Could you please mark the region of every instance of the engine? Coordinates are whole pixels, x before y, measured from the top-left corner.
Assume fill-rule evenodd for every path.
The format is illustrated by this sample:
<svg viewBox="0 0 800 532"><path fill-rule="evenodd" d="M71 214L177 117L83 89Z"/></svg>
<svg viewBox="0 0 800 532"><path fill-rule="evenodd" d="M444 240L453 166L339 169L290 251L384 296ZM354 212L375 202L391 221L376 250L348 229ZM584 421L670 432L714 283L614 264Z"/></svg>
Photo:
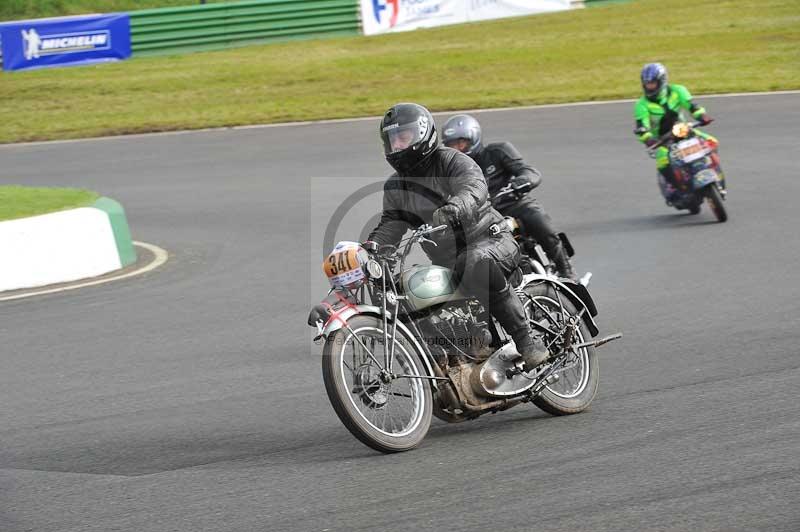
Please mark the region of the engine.
<svg viewBox="0 0 800 532"><path fill-rule="evenodd" d="M482 314L483 308L475 302L466 302L459 306L446 306L417 321L420 330L429 348L439 364L444 368L454 364L472 362L479 362L486 359L493 351L490 345L493 340L486 321L478 321L477 315Z"/></svg>
<svg viewBox="0 0 800 532"><path fill-rule="evenodd" d="M448 374L459 396L468 403L478 405L487 401L490 397L480 382L479 374L483 363L496 349L492 345L492 335L486 321L480 321L478 316L486 316L481 305L474 301L462 302L459 306L448 305L417 321L417 323L429 349L444 372Z"/></svg>

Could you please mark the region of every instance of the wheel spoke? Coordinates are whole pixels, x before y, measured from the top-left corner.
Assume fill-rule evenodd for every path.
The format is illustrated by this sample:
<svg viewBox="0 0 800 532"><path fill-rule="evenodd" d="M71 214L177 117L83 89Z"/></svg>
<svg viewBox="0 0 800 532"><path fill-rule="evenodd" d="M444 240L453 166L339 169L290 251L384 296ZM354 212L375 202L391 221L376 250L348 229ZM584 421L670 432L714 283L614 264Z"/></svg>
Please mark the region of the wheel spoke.
<svg viewBox="0 0 800 532"><path fill-rule="evenodd" d="M395 340L395 362L397 369L410 378L397 379L385 384L381 378L381 366L375 359L380 359L389 347L382 342L382 331L370 328L367 332L360 330L351 332L342 348L341 369L350 396L349 400L366 422L378 430L390 435L403 434L415 426L423 412L422 399L424 385L420 379L411 378L421 374L414 363L404 341Z"/></svg>
<svg viewBox="0 0 800 532"><path fill-rule="evenodd" d="M385 405L383 409L383 414L380 428L384 430L386 429L386 422L387 416L390 406L391 405Z"/></svg>
<svg viewBox="0 0 800 532"><path fill-rule="evenodd" d="M573 350L566 354L564 365L555 372L559 377L558 381L546 387L553 393L559 396L567 398L580 394L588 382L588 362L586 350ZM552 295L544 295L528 296L531 303L531 315L534 308L543 314L546 319L558 329L558 334L545 334L545 343L549 348L553 348L564 334L570 318L570 314L560 293L556 290ZM583 337L579 327L574 332L572 340L575 343L583 342Z"/></svg>
<svg viewBox="0 0 800 532"><path fill-rule="evenodd" d="M542 305L535 299L531 299L532 303L538 307L543 313L548 321L549 321L554 325L558 327L559 323L552 317L549 310Z"/></svg>

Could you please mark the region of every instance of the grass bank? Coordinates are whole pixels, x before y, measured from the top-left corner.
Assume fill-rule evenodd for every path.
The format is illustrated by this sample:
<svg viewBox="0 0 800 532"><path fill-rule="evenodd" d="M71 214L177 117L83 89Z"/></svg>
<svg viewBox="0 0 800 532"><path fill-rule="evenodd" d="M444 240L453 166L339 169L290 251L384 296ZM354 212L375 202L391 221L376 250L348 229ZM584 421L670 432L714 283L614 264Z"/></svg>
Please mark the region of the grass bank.
<svg viewBox="0 0 800 532"><path fill-rule="evenodd" d="M98 66L0 74L0 142L52 139L379 114L396 101L417 101L439 111L469 108L625 98L639 95L638 72L644 63L658 60L669 66L672 80L688 85L694 93L800 89L800 0L640 0L588 9L381 36L295 42L168 57L152 57Z"/></svg>
<svg viewBox="0 0 800 532"><path fill-rule="evenodd" d="M0 221L32 216L92 205L100 196L94 192L80 189L10 186L0 186Z"/></svg>

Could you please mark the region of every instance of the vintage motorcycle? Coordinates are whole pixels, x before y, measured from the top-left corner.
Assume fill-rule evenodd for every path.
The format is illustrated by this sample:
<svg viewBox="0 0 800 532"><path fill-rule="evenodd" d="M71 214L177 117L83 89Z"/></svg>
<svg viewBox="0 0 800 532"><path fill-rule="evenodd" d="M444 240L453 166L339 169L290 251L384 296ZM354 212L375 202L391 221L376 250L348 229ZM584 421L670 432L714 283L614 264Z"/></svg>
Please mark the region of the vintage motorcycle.
<svg viewBox="0 0 800 532"><path fill-rule="evenodd" d="M728 216L724 201L727 194L724 175L721 169L716 142L697 135L694 129L699 123L676 122L670 130L660 137L656 143L647 150L654 157L657 149L662 145L669 149L669 160L674 172L677 184L677 194L669 203L679 210L688 210L692 214L698 214L704 201L708 202L709 207L719 222L725 222ZM670 186L659 173L658 180L663 195L668 198L671 194Z"/></svg>
<svg viewBox="0 0 800 532"><path fill-rule="evenodd" d="M327 395L339 418L355 437L371 448L387 453L405 451L419 445L428 431L433 415L447 422L460 422L529 402L554 415L574 414L588 408L598 388L598 363L594 348L622 336L618 334L600 339L594 317L598 312L585 286L543 273L514 272L510 279L523 302L532 327L541 332L552 355L547 362L526 373L512 341L476 298L464 294L455 286L452 270L437 266L414 265L406 269L405 262L414 243L433 242L427 237L447 227L421 226L396 246L385 246L370 256L358 243L340 241L323 264L333 287L326 298L312 309L307 322L318 330L315 341L323 343L322 370Z"/></svg>

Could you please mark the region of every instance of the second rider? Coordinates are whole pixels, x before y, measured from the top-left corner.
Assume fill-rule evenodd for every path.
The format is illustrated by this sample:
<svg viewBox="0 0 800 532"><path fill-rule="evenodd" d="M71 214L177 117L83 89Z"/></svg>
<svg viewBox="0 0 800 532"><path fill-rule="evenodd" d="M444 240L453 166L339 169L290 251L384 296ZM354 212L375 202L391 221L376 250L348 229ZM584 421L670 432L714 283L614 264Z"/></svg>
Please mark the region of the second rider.
<svg viewBox="0 0 800 532"><path fill-rule="evenodd" d="M451 117L444 125L442 138L444 145L458 150L468 155L479 164L487 182L490 196L494 198L500 190L510 184L515 188L529 183L532 189L541 185L541 174L525 162L515 147L510 142L499 142L483 145L481 126L475 118L469 115L462 114ZM517 218L522 222L524 231L536 239L556 267L557 272L560 276L574 280L576 276L563 245L554 228L550 217L539 203L527 194L520 197L509 196L509 199L495 202L494 206L502 215Z"/></svg>

